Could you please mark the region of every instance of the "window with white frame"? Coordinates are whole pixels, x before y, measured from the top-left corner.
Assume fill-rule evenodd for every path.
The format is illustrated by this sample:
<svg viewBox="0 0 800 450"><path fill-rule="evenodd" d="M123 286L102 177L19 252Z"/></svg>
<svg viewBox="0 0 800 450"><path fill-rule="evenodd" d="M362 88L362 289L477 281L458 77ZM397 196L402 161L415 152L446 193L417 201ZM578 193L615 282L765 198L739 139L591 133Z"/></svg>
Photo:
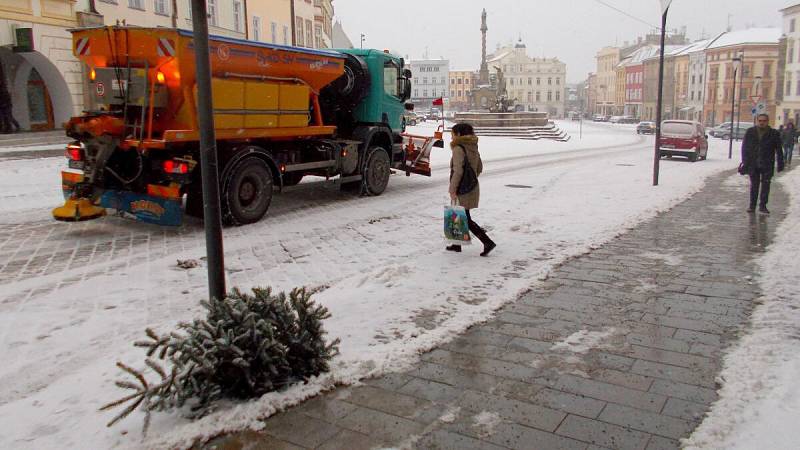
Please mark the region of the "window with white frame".
<svg viewBox="0 0 800 450"><path fill-rule="evenodd" d="M304 23L302 18L296 16L296 20L295 27L296 27L295 32L296 45L301 47L305 46L304 43L304 38L303 25Z"/></svg>
<svg viewBox="0 0 800 450"><path fill-rule="evenodd" d="M284 25L283 28L283 44L285 45L289 45L289 27L288 25Z"/></svg>
<svg viewBox="0 0 800 450"><path fill-rule="evenodd" d="M129 9L130 8L144 10L144 0L128 0Z"/></svg>
<svg viewBox="0 0 800 450"><path fill-rule="evenodd" d="M218 26L217 11L217 0L207 0L207 5L208 21L209 25L214 26Z"/></svg>
<svg viewBox="0 0 800 450"><path fill-rule="evenodd" d="M168 15L169 12L167 0L154 0L154 11L156 14L163 15Z"/></svg>
<svg viewBox="0 0 800 450"><path fill-rule="evenodd" d="M271 34L271 42L273 43L277 43L277 23L275 22L271 22L270 28Z"/></svg>
<svg viewBox="0 0 800 450"><path fill-rule="evenodd" d="M238 32L242 32L242 5L241 0L233 0L233 13L234 31Z"/></svg>
<svg viewBox="0 0 800 450"><path fill-rule="evenodd" d="M252 19L252 39L256 41L261 41L261 18L258 16L253 16Z"/></svg>
<svg viewBox="0 0 800 450"><path fill-rule="evenodd" d="M305 21L306 25L305 24L306 30L306 46L313 49L314 45L313 32L314 32L313 28L313 24L311 20L306 19Z"/></svg>

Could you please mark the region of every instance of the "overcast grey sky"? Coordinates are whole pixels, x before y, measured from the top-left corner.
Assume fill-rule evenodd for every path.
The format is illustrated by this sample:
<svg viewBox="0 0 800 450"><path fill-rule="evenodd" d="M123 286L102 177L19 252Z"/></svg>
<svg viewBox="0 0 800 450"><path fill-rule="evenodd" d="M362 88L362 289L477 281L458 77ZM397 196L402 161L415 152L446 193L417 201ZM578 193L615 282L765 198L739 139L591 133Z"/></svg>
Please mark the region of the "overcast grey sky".
<svg viewBox="0 0 800 450"><path fill-rule="evenodd" d="M443 57L449 59L452 70L478 69L480 62L480 15L483 8L487 10L489 27L487 45L490 53L498 43L505 44L522 37L531 56L557 56L567 64L568 82L581 81L591 71L595 71L594 54L603 46L632 41L660 25L660 4L658 0L408 0L399 1L378 0L334 0L335 13L355 46L359 46L361 32L366 35L365 47L389 49L412 58L422 58L427 49L430 58ZM781 20L779 9L800 1L779 0L673 0L668 17L667 30L687 26L687 33L692 40L724 31L729 22L733 30L753 26L780 26ZM601 1L624 11L649 24L643 23L603 5Z"/></svg>

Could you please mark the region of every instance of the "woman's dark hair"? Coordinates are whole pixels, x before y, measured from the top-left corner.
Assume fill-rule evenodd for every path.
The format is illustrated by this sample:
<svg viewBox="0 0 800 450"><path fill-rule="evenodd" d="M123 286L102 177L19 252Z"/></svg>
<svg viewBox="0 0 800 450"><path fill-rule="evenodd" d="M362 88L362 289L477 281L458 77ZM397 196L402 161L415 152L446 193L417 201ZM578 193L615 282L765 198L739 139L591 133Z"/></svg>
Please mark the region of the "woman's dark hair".
<svg viewBox="0 0 800 450"><path fill-rule="evenodd" d="M470 135L474 135L474 130L472 126L468 123L456 123L452 128L452 133L461 136Z"/></svg>

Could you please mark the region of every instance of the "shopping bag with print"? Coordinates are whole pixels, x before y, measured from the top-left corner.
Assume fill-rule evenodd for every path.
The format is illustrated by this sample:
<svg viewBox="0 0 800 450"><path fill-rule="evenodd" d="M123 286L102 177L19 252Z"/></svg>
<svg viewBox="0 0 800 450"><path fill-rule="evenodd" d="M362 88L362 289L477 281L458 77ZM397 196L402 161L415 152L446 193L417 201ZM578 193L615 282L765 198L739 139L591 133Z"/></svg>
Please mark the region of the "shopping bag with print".
<svg viewBox="0 0 800 450"><path fill-rule="evenodd" d="M472 242L468 226L468 221L465 210L462 206L454 205L446 205L444 208L444 231L445 239L449 244L468 245Z"/></svg>

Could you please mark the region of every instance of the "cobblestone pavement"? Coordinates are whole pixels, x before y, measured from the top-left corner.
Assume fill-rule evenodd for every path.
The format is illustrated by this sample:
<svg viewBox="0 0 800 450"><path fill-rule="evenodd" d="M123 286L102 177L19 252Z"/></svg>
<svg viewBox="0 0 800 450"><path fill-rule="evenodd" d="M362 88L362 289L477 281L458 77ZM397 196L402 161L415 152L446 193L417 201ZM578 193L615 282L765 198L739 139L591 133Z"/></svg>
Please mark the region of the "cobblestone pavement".
<svg viewBox="0 0 800 450"><path fill-rule="evenodd" d="M268 419L262 432L247 432L221 437L205 446L216 449L287 448L356 449L381 447L463 449L535 448L540 449L678 449L680 439L689 435L716 398L716 379L724 352L747 322L754 300L759 297L754 261L769 243L789 200L776 184L773 188L770 216L746 214L745 184L728 173L709 179L706 187L692 198L588 254L564 263L527 295L499 310L494 318L422 357L413 369L365 381L363 386L339 388Z"/></svg>

